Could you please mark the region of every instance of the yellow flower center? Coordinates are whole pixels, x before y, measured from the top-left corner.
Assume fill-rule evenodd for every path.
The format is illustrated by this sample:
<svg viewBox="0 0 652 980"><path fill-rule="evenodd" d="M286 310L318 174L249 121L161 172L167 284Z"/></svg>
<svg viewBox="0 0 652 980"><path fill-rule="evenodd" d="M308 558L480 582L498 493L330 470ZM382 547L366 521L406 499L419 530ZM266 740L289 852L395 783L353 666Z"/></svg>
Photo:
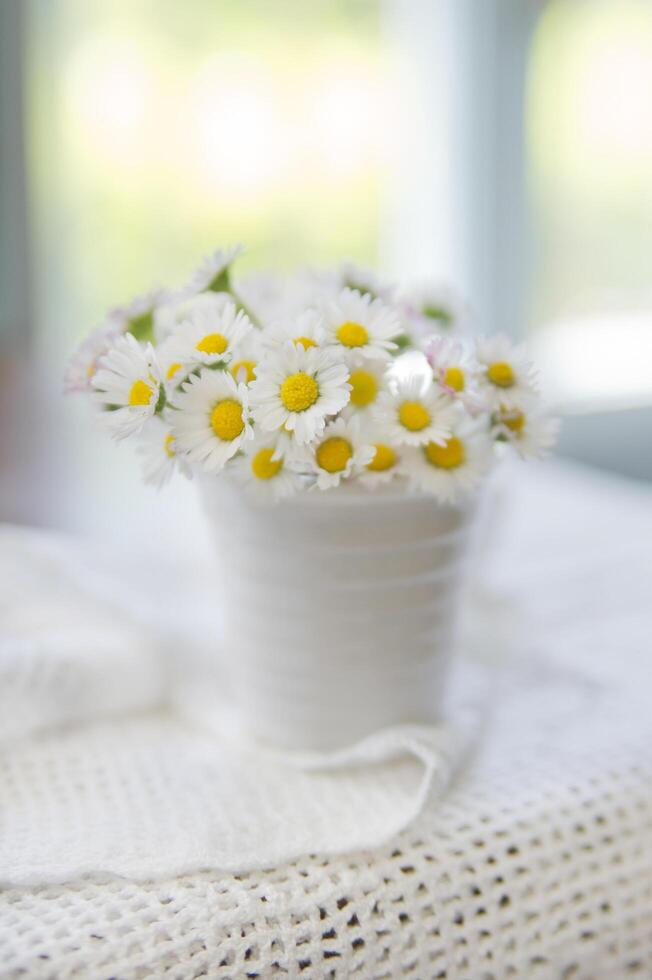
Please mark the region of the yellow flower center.
<svg viewBox="0 0 652 980"><path fill-rule="evenodd" d="M351 402L358 407L364 407L374 401L378 392L378 384L374 375L366 370L360 369L351 372L349 380L352 387L350 395Z"/></svg>
<svg viewBox="0 0 652 980"><path fill-rule="evenodd" d="M296 345L301 344L306 350L312 347L316 347L317 346L316 342L312 339L302 335L294 338L292 342Z"/></svg>
<svg viewBox="0 0 652 980"><path fill-rule="evenodd" d="M392 448L384 444L375 444L375 455L371 462L367 465L367 469L377 472L386 471L395 465L396 461L396 453Z"/></svg>
<svg viewBox="0 0 652 980"><path fill-rule="evenodd" d="M235 363L231 368L231 373L236 380L240 380L240 374L244 378L247 384L251 383L255 379L256 375L255 372L256 362L249 360L242 360Z"/></svg>
<svg viewBox="0 0 652 980"><path fill-rule="evenodd" d="M421 431L429 425L431 420L429 413L422 403L407 401L400 406L399 415L399 420L402 426L410 431Z"/></svg>
<svg viewBox="0 0 652 980"><path fill-rule="evenodd" d="M364 326L358 323L348 321L339 326L336 332L337 339L346 347L352 348L364 346L368 342L369 338L368 332Z"/></svg>
<svg viewBox="0 0 652 980"><path fill-rule="evenodd" d="M166 374L166 380L171 380L173 377L182 366L181 362L173 362L169 367Z"/></svg>
<svg viewBox="0 0 652 980"><path fill-rule="evenodd" d="M129 406L148 406L153 392L153 388L144 381L139 379L135 381L130 390L129 397Z"/></svg>
<svg viewBox="0 0 652 980"><path fill-rule="evenodd" d="M500 361L491 363L487 370L487 377L496 386L507 388L513 386L515 382L515 378L513 370L510 363Z"/></svg>
<svg viewBox="0 0 652 980"><path fill-rule="evenodd" d="M302 412L311 407L317 400L319 396L319 387L315 379L304 372L297 372L287 377L281 385L280 393L281 401L287 410L293 412Z"/></svg>
<svg viewBox="0 0 652 980"><path fill-rule="evenodd" d="M165 441L164 446L165 451L168 457L172 458L175 454L174 444L175 440L175 436L170 432L166 437Z"/></svg>
<svg viewBox="0 0 652 980"><path fill-rule="evenodd" d="M228 346L228 341L226 337L219 333L212 333L205 336L197 343L196 348L199 351L211 355L224 353Z"/></svg>
<svg viewBox="0 0 652 980"><path fill-rule="evenodd" d="M455 391L460 392L464 390L465 386L465 376L463 371L458 367L451 366L446 369L444 376L444 384Z"/></svg>
<svg viewBox="0 0 652 980"><path fill-rule="evenodd" d="M525 424L526 418L523 412L516 410L511 410L507 411L502 408L500 417L503 424L511 431L515 433L520 433L523 429Z"/></svg>
<svg viewBox="0 0 652 980"><path fill-rule="evenodd" d="M225 399L215 405L211 413L210 422L213 431L218 438L224 441L231 441L239 436L244 428L242 405L234 399Z"/></svg>
<svg viewBox="0 0 652 980"><path fill-rule="evenodd" d="M254 475L257 479L263 480L267 480L272 478L278 474L282 467L282 459L273 460L274 449L270 448L265 448L259 450L253 457L251 461L251 468Z"/></svg>
<svg viewBox="0 0 652 980"><path fill-rule="evenodd" d="M445 469L453 469L458 467L464 463L466 457L463 443L458 438L453 436L442 446L430 441L424 448L426 457L431 464L437 467Z"/></svg>
<svg viewBox="0 0 652 980"><path fill-rule="evenodd" d="M331 437L322 442L318 448L316 453L316 457L319 467L330 473L335 473L343 471L346 467L352 455L352 448L349 442L343 438L339 437Z"/></svg>

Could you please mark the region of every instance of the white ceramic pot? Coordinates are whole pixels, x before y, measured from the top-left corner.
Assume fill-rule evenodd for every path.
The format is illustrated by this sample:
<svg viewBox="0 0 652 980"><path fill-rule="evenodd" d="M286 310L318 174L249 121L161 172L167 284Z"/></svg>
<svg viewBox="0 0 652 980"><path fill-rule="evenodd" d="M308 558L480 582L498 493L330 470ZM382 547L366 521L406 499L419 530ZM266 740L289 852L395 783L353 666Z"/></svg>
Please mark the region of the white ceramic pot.
<svg viewBox="0 0 652 980"><path fill-rule="evenodd" d="M383 727L401 723L427 723L436 720L453 642L460 590L473 510L441 507L430 496L412 495L394 487L371 493L349 486L326 492L306 492L273 506L254 505L229 480L217 480L204 484L204 494L222 568L220 594L223 605L223 656L232 683L231 696L241 727L251 735L280 747L317 750L343 747Z"/></svg>

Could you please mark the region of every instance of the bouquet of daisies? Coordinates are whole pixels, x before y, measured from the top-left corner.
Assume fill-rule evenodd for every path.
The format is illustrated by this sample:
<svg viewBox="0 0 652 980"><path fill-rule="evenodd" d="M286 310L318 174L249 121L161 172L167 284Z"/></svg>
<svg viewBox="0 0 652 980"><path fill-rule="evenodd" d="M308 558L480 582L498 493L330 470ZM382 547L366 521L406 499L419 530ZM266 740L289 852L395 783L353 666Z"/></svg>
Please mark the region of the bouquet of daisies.
<svg viewBox="0 0 652 980"><path fill-rule="evenodd" d="M103 425L117 438L137 439L147 481L162 486L176 470L190 477L196 470L236 479L250 494L273 501L302 490L333 488L348 480L370 489L398 478L410 487L431 493L442 503L453 503L474 489L489 470L501 446L513 447L522 457L540 457L554 443L557 423L541 414L534 370L522 350L503 336L475 339L465 331L465 314L453 297L424 288L404 294L348 263L326 272L305 271L291 278L262 274L235 283L231 268L242 249L219 250L205 259L188 285L175 292L160 289L111 312L105 322L79 348L69 366L65 387L90 393Z"/></svg>

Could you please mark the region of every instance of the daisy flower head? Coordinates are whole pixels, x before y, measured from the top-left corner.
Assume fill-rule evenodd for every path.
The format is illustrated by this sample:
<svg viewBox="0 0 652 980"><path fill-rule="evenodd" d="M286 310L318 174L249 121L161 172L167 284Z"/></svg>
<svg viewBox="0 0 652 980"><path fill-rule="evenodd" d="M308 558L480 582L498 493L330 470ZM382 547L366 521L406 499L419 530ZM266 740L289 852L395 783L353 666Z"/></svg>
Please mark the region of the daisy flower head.
<svg viewBox="0 0 652 980"><path fill-rule="evenodd" d="M228 364L233 358L234 351L245 339L252 329L251 322L245 313L237 312L235 303L229 299L224 303L219 295L211 294L212 303L207 304L194 308L187 319L179 325L169 341L169 355L173 357L173 361L184 366L197 366L216 367Z"/></svg>
<svg viewBox="0 0 652 980"><path fill-rule="evenodd" d="M261 330L252 330L247 333L242 341L234 347L232 359L229 364L229 370L236 381L246 384L251 384L256 376L256 367L263 353Z"/></svg>
<svg viewBox="0 0 652 980"><path fill-rule="evenodd" d="M178 471L190 477L190 469L185 459L176 453L176 440L168 425L163 422L160 417L156 416L147 421L140 436L140 443L137 451L143 461L143 470L145 482L159 489L168 483L174 473Z"/></svg>
<svg viewBox="0 0 652 980"><path fill-rule="evenodd" d="M528 360L522 345L514 345L504 334L478 340L476 350L480 368L479 376L481 392L490 409L497 410L502 406L508 409L521 407L525 403L531 401L537 390L533 366Z"/></svg>
<svg viewBox="0 0 652 980"><path fill-rule="evenodd" d="M338 278L342 288L346 288L370 295L373 298L379 298L389 302L393 297L396 288L391 284L382 281L378 275L371 269L357 264L350 260L343 260L337 269Z"/></svg>
<svg viewBox="0 0 652 980"><path fill-rule="evenodd" d="M343 289L355 290L363 295L369 295L371 299L379 298L388 302L392 300L395 290L391 284L382 281L372 269L358 265L350 260L344 260L334 267L320 268L308 267L300 271L295 278L297 282L310 297L316 297L323 302L330 299L335 300Z"/></svg>
<svg viewBox="0 0 652 980"><path fill-rule="evenodd" d="M335 347L351 358L388 360L391 354L398 347L392 340L401 333L401 327L395 312L379 299L372 299L369 294L362 294L358 291L345 288L336 299L325 304L323 312L326 335L326 343Z"/></svg>
<svg viewBox="0 0 652 980"><path fill-rule="evenodd" d="M225 305L232 301L228 293L190 293L185 289L178 292L165 303L157 307L154 311L154 334L157 344L165 342L167 338L176 333L179 328L187 321L193 319L195 315L200 316L202 311L206 311L208 315L217 315Z"/></svg>
<svg viewBox="0 0 652 980"><path fill-rule="evenodd" d="M78 347L69 362L64 377L64 392L69 393L92 390L91 380L98 367L100 358L109 351L118 337L130 333L139 341L143 343L149 342L153 337L153 321L158 304L165 304L169 302L172 294L169 290L157 289L143 295L137 296L128 303L111 309L102 325L92 332Z"/></svg>
<svg viewBox="0 0 652 980"><path fill-rule="evenodd" d="M315 310L309 309L302 312L298 317L276 321L265 331L264 338L270 348L276 348L285 344L289 341L296 345L301 345L306 349L321 346L325 339L325 333L321 315Z"/></svg>
<svg viewBox="0 0 652 980"><path fill-rule="evenodd" d="M118 319L109 317L105 322L80 343L68 363L64 376L64 391L68 393L87 392L92 390L92 378L97 370L100 358L106 353L122 333Z"/></svg>
<svg viewBox="0 0 652 980"><path fill-rule="evenodd" d="M548 417L539 412L527 411L523 408L508 408L502 405L495 414L492 434L496 440L509 443L523 459L540 459L546 456L554 445L558 435L560 424L558 419Z"/></svg>
<svg viewBox="0 0 652 980"><path fill-rule="evenodd" d="M189 293L198 293L206 291L220 293L226 293L230 291L231 284L230 279L231 265L244 251L244 245L238 244L237 245L219 248L203 258L188 284L187 289Z"/></svg>
<svg viewBox="0 0 652 980"><path fill-rule="evenodd" d="M258 319L264 324L270 323L286 314L288 307L286 300L286 279L270 272L254 272L240 278L238 282L238 294L249 309L253 311Z"/></svg>
<svg viewBox="0 0 652 980"><path fill-rule="evenodd" d="M449 287L430 283L424 283L412 290L406 301L413 314L428 323L431 330L450 332L468 315L461 300Z"/></svg>
<svg viewBox="0 0 652 980"><path fill-rule="evenodd" d="M150 344L143 346L130 333L117 338L113 347L99 359L98 368L91 381L97 403L105 410L102 416L103 422L116 439L121 439L137 433L165 402L165 395L160 377L160 371L154 350Z"/></svg>
<svg viewBox="0 0 652 980"><path fill-rule="evenodd" d="M463 424L452 431L444 442L428 442L417 448L411 448L406 451L402 465L402 471L414 488L432 494L441 504L454 504L477 487L491 466L492 458L492 443L487 433L467 424Z"/></svg>
<svg viewBox="0 0 652 980"><path fill-rule="evenodd" d="M380 395L373 413L376 424L383 430L392 444L419 446L431 442L443 444L450 435L457 416L456 408L448 397L439 391L430 380L419 375L411 375L406 378L394 379L391 387Z"/></svg>
<svg viewBox="0 0 652 980"><path fill-rule="evenodd" d="M401 473L401 462L405 447L391 444L383 431L374 427L368 427L365 431L365 441L373 448L373 455L361 472L359 477L361 484L371 489L389 482Z"/></svg>
<svg viewBox="0 0 652 980"><path fill-rule="evenodd" d="M136 297L127 304L113 308L109 314L110 319L119 324L119 333L130 333L139 341L143 343L150 342L155 339L154 323L157 308L164 306L172 301L174 294L168 289L158 288L147 293Z"/></svg>
<svg viewBox="0 0 652 980"><path fill-rule="evenodd" d="M172 399L174 391L186 380L191 372L195 369L194 365L188 363L184 364L179 359L179 353L177 340L170 336L156 347L156 354L161 373L161 377L166 389L168 400Z"/></svg>
<svg viewBox="0 0 652 980"><path fill-rule="evenodd" d="M330 350L314 347L306 350L304 346L290 341L276 351L269 352L256 368L256 377L251 386L251 402L254 421L265 431L274 431L282 428L292 433L298 444L306 444L323 431L327 417L338 413L349 400L348 366Z"/></svg>
<svg viewBox="0 0 652 980"><path fill-rule="evenodd" d="M397 304L402 312L405 324L405 331L400 340L403 346L410 346L423 351L436 334L454 334L468 314L457 296L445 287L440 287L425 283L414 287L400 298Z"/></svg>
<svg viewBox="0 0 652 980"><path fill-rule="evenodd" d="M248 390L246 385L237 383L228 371L214 371L203 368L198 375L192 374L175 396L170 414L171 430L175 440L175 451L186 455L189 462L199 464L206 472L216 473L223 469L228 460L238 452L244 442L252 438L253 433L248 414Z"/></svg>
<svg viewBox="0 0 652 980"><path fill-rule="evenodd" d="M258 273L250 274L238 280L237 287L238 295L246 306L253 311L265 328L280 321L292 321L310 307L314 307L316 302L323 299L323 294L303 271L290 275L281 275L269 273Z"/></svg>
<svg viewBox="0 0 652 980"><path fill-rule="evenodd" d="M302 461L305 459L304 452L305 443L300 443L297 439L295 431L289 429L284 425L278 430L274 431L273 435L276 440L276 449L277 453L282 453L286 458L289 465L293 465L298 462L299 469L301 469Z"/></svg>
<svg viewBox="0 0 652 980"><path fill-rule="evenodd" d="M374 447L363 438L357 418L347 419L340 417L327 425L322 433L305 451L305 458L309 474L316 476L316 486L323 490L338 486L341 481L359 473L374 458Z"/></svg>
<svg viewBox="0 0 652 980"><path fill-rule="evenodd" d="M289 497L303 487L304 479L296 471L289 456L280 445L276 434L259 434L243 445L243 451L229 464L229 471L243 487L248 496L258 502L272 502Z"/></svg>
<svg viewBox="0 0 652 980"><path fill-rule="evenodd" d="M449 337L435 336L429 342L425 350L426 357L432 369L435 382L444 393L454 400L459 400L470 410L479 409L482 404L478 394L478 386L479 366L469 345L460 340Z"/></svg>
<svg viewBox="0 0 652 980"><path fill-rule="evenodd" d="M350 414L360 413L367 416L378 400L380 394L387 388L387 367L384 361L372 360L359 360L361 361L350 365L349 383L351 386L350 401L345 410Z"/></svg>

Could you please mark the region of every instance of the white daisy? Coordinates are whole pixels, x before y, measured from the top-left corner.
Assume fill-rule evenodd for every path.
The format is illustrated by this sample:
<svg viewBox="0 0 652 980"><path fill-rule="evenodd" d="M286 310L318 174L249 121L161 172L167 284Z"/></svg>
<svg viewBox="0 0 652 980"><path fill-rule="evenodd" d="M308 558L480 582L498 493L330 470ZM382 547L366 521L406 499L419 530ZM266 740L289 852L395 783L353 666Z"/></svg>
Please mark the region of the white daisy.
<svg viewBox="0 0 652 980"><path fill-rule="evenodd" d="M363 295L356 290L344 289L337 299L326 304L323 311L326 342L341 350L348 356L354 355L372 359L388 360L391 353L397 346L392 339L400 334L401 326L394 311L378 299L373 299L367 294Z"/></svg>
<svg viewBox="0 0 652 980"><path fill-rule="evenodd" d="M536 392L536 381L532 364L527 359L523 345L513 345L505 335L498 335L487 338L482 338L477 343L476 351L481 370L480 379L482 396L486 399L490 409L498 410L500 404L506 408L521 408Z"/></svg>
<svg viewBox="0 0 652 980"><path fill-rule="evenodd" d="M281 321L292 321L309 307L314 306L316 301L323 298L321 293L310 283L302 272L292 275L280 275L269 273L250 274L237 280L237 294L247 307L253 311L260 322L266 326Z"/></svg>
<svg viewBox="0 0 652 980"><path fill-rule="evenodd" d="M492 460L492 444L486 432L481 432L468 426L459 426L444 443L430 442L417 448L407 449L401 467L403 473L415 488L433 494L440 503L453 504L476 487L490 468Z"/></svg>
<svg viewBox="0 0 652 980"><path fill-rule="evenodd" d="M273 433L276 440L277 452L284 455L288 461L290 466L298 459L302 461L305 443L300 443L297 439L295 431L284 426Z"/></svg>
<svg viewBox="0 0 652 980"><path fill-rule="evenodd" d="M341 287L357 291L363 294L367 294L374 298L379 298L387 302L391 301L395 292L395 286L390 283L382 281L374 270L357 264L350 260L344 260L339 265L336 270Z"/></svg>
<svg viewBox="0 0 652 980"><path fill-rule="evenodd" d="M350 402L345 411L350 414L360 414L368 415L376 403L380 395L387 388L387 368L385 363L377 360L365 360L361 359L350 364L349 384L351 385Z"/></svg>
<svg viewBox="0 0 652 980"><path fill-rule="evenodd" d="M178 292L165 303L157 307L154 311L154 332L157 344L163 344L185 322L193 319L195 314L200 314L203 309L211 315L217 315L232 299L229 294L209 292L201 293L189 293L187 288Z"/></svg>
<svg viewBox="0 0 652 980"><path fill-rule="evenodd" d="M256 367L263 354L262 331L255 329L248 332L243 341L234 347L232 359L229 364L229 370L236 381L250 385L256 377Z"/></svg>
<svg viewBox="0 0 652 980"><path fill-rule="evenodd" d="M184 458L176 452L175 444L176 440L169 427L156 415L147 421L140 437L140 444L137 451L143 460L143 469L145 482L160 488L169 481L174 472L179 471L187 476L191 475L188 465Z"/></svg>
<svg viewBox="0 0 652 980"><path fill-rule="evenodd" d="M285 346L266 355L257 367L255 380L251 386L252 416L264 431L274 431L283 427L294 435L299 444L307 443L323 431L327 417L335 414L349 401L348 368L332 351L314 347L307 350L302 346L288 342Z"/></svg>
<svg viewBox="0 0 652 980"><path fill-rule="evenodd" d="M178 326L168 342L167 354L176 362L186 366L200 365L210 367L228 364L233 358L234 349L243 342L252 328L249 318L242 312L237 312L235 304L230 300L224 303L219 296L212 294L213 302L193 309L188 318Z"/></svg>
<svg viewBox="0 0 652 980"><path fill-rule="evenodd" d="M99 360L113 345L117 338L129 332L138 340L144 343L150 341L153 335L153 320L157 304L170 302L171 293L164 289L158 289L134 298L127 304L112 309L108 314L103 324L95 330L80 344L68 363L64 377L64 392L69 393L91 390L91 378L97 369Z"/></svg>
<svg viewBox="0 0 652 980"><path fill-rule="evenodd" d="M190 364L183 364L179 359L178 345L174 337L169 337L155 348L157 359L161 373L161 377L166 389L167 399L171 400L174 392L188 377L197 366Z"/></svg>
<svg viewBox="0 0 652 980"><path fill-rule="evenodd" d="M153 348L150 344L143 346L130 334L118 338L112 348L100 358L98 368L91 380L97 402L105 410L102 416L103 423L118 440L139 432L145 423L166 400L160 378L160 371Z"/></svg>
<svg viewBox="0 0 652 980"><path fill-rule="evenodd" d="M359 421L355 418L347 420L340 417L326 426L323 432L305 451L305 458L309 473L316 477L316 486L323 490L339 485L340 481L358 473L374 458L374 447L362 438Z"/></svg>
<svg viewBox="0 0 652 980"><path fill-rule="evenodd" d="M467 315L465 310L457 297L444 287L437 287L430 284L423 284L413 288L397 300L396 305L399 310L404 327L404 333L397 339L400 347L424 350L435 335L445 333L449 335L457 333Z"/></svg>
<svg viewBox="0 0 652 980"><path fill-rule="evenodd" d="M127 304L113 308L109 313L109 318L115 321L118 325L121 333L130 333L139 341L143 343L150 342L155 339L154 328L155 313L159 306L164 306L172 301L174 294L168 289L158 288L147 293L136 297Z"/></svg>
<svg viewBox="0 0 652 980"><path fill-rule="evenodd" d="M478 394L478 380L480 369L469 344L449 337L434 336L430 341L425 350L427 359L433 371L434 380L441 390L452 399L460 401L470 412L479 411L483 404Z"/></svg>
<svg viewBox="0 0 652 980"><path fill-rule="evenodd" d="M429 442L443 443L450 435L457 416L456 409L448 397L441 393L429 380L415 374L406 378L394 380L389 390L379 396L373 413L377 426L385 432L389 442L393 444L422 445Z"/></svg>
<svg viewBox="0 0 652 980"><path fill-rule="evenodd" d="M408 292L403 301L410 318L422 323L424 327L437 332L445 331L448 333L460 325L462 321L468 318L468 311L458 296L449 287L430 283L422 283L415 286Z"/></svg>
<svg viewBox="0 0 652 980"><path fill-rule="evenodd" d="M391 444L387 439L385 433L381 430L371 428L366 430L365 439L373 447L374 455L364 468L359 477L361 483L371 489L390 481L401 472L400 468L405 447Z"/></svg>
<svg viewBox="0 0 652 980"><path fill-rule="evenodd" d="M92 387L91 380L97 369L99 360L110 348L122 333L119 320L109 317L105 322L80 343L68 363L64 376L64 392L71 393L90 391Z"/></svg>
<svg viewBox="0 0 652 980"><path fill-rule="evenodd" d="M323 302L329 299L336 299L343 289L355 290L364 295L369 295L372 299L379 298L391 303L395 290L394 286L381 280L372 269L361 266L349 260L345 260L335 266L326 268L309 267L299 271L294 278L304 293Z"/></svg>
<svg viewBox="0 0 652 980"><path fill-rule="evenodd" d="M292 467L284 451L280 448L276 434L259 434L244 445L243 450L229 465L229 470L242 485L249 496L258 501L276 501L292 495L302 487L304 480Z"/></svg>
<svg viewBox="0 0 652 980"><path fill-rule="evenodd" d="M176 439L175 447L177 452L186 454L189 461L198 463L208 472L219 472L231 457L240 449L243 442L253 437L253 432L248 416L248 390L246 385L237 383L229 372L204 369L197 375L192 375L175 396L172 409L169 414L172 432Z"/></svg>
<svg viewBox="0 0 652 980"><path fill-rule="evenodd" d="M219 248L203 258L199 266L195 271L188 284L187 288L190 293L197 293L207 291L219 293L225 293L230 291L230 268L232 264L244 251L244 247L239 244L234 246Z"/></svg>
<svg viewBox="0 0 652 980"><path fill-rule="evenodd" d="M295 318L284 319L273 323L264 331L263 340L270 348L276 348L285 344L290 341L296 345L300 344L306 349L322 345L326 337L321 315L315 310L308 309Z"/></svg>
<svg viewBox="0 0 652 980"><path fill-rule="evenodd" d="M560 424L558 419L548 417L539 413L515 408L510 409L505 406L501 406L494 416L494 424L491 432L496 440L510 443L522 458L527 459L535 458L539 459L545 457L555 443L558 435Z"/></svg>
<svg viewBox="0 0 652 980"><path fill-rule="evenodd" d="M286 278L269 272L254 272L238 279L238 294L249 308L253 310L261 323L267 324L287 314L286 291Z"/></svg>

